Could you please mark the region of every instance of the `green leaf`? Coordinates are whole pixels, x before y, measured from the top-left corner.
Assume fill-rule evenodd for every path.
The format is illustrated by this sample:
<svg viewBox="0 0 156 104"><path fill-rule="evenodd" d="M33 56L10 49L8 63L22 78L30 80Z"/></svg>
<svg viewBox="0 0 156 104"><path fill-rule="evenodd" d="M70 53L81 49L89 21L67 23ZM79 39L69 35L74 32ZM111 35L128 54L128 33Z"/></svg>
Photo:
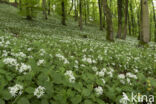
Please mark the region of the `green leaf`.
<svg viewBox="0 0 156 104"><path fill-rule="evenodd" d="M91 92L89 89L83 88L82 93L83 96L88 96L92 93Z"/></svg>
<svg viewBox="0 0 156 104"><path fill-rule="evenodd" d="M30 104L28 99L23 97L22 98L18 100L17 104Z"/></svg>
<svg viewBox="0 0 156 104"><path fill-rule="evenodd" d="M0 99L0 104L5 104L4 100Z"/></svg>
<svg viewBox="0 0 156 104"><path fill-rule="evenodd" d="M78 95L75 96L71 99L72 103L73 104L79 104L81 102L82 98L82 96Z"/></svg>
<svg viewBox="0 0 156 104"><path fill-rule="evenodd" d="M29 87L25 89L26 92L30 94L33 94L34 90L34 88L33 87Z"/></svg>
<svg viewBox="0 0 156 104"><path fill-rule="evenodd" d="M41 104L49 104L47 99L42 99Z"/></svg>
<svg viewBox="0 0 156 104"><path fill-rule="evenodd" d="M3 99L6 100L10 100L12 97L10 93L6 90L3 90L1 94Z"/></svg>
<svg viewBox="0 0 156 104"><path fill-rule="evenodd" d="M86 100L85 99L84 104L92 104L94 103L90 100Z"/></svg>
<svg viewBox="0 0 156 104"><path fill-rule="evenodd" d="M149 79L152 86L156 87L156 79L155 79L151 77L149 78L147 79Z"/></svg>
<svg viewBox="0 0 156 104"><path fill-rule="evenodd" d="M98 104L104 104L104 101L100 99L97 98L96 100Z"/></svg>

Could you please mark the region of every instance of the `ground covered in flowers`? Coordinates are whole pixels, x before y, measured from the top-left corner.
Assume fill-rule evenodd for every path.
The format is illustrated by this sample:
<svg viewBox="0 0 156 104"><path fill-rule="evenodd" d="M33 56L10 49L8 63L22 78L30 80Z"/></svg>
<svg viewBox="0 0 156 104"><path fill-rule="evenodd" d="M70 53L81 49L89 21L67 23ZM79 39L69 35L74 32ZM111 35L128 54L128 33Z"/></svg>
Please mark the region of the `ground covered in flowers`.
<svg viewBox="0 0 156 104"><path fill-rule="evenodd" d="M33 23L22 19L18 21L21 17L16 14L16 10L15 8L0 4L0 24L1 28L0 33L0 104L114 104L112 103L121 104L125 104L126 97L130 98L132 92L141 94L142 95L152 95L156 96L156 44L151 42L147 48L142 48L138 47L138 42L130 38L126 41L118 40L113 43L108 42L104 42L102 33L98 31L96 36L92 29L86 28L86 31L78 32L78 30L74 30L74 24L70 27L52 26L50 20L54 22L51 17L48 22L41 19L33 21ZM87 35L88 38L84 40L83 35ZM93 33L87 33L88 30ZM101 39L96 37L101 36ZM41 20L41 23L38 22Z"/></svg>

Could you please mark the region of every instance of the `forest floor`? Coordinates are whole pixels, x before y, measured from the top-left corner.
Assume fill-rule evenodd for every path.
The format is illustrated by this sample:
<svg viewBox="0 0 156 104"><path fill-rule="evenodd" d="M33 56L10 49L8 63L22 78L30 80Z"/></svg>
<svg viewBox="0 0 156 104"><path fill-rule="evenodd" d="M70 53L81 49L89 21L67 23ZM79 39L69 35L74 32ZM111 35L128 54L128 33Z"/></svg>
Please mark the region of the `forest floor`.
<svg viewBox="0 0 156 104"><path fill-rule="evenodd" d="M96 26L84 26L84 30L80 31L76 22L69 20L67 22L68 26L62 26L60 23L60 17L56 15L51 15L48 20L44 20L42 16L37 18L32 21L28 21L21 17L17 12L18 12L16 8L4 4L0 4L0 85L0 104L13 104L24 104L23 101L31 104L79 104L102 104L121 103L124 96L122 96L123 92L131 99L131 92L140 93L144 95L153 95L156 97L156 48L156 44L151 42L148 47L144 48L138 47L138 41L130 36L127 40L117 40L112 43L105 41L105 32L100 31ZM18 92L14 95L9 88L12 88L17 84L22 85L22 94L20 97ZM38 86L42 86L45 90L43 95L38 96L34 92ZM40 99L34 98L34 96L40 97ZM16 97L16 99L12 96Z"/></svg>

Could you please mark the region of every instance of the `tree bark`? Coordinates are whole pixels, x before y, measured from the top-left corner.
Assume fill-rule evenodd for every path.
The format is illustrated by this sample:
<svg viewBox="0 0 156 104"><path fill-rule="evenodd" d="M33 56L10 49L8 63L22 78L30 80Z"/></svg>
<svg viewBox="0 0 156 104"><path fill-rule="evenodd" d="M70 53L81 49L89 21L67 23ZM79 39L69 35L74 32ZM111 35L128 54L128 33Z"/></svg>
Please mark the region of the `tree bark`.
<svg viewBox="0 0 156 104"><path fill-rule="evenodd" d="M49 19L47 17L47 13L46 4L46 0L42 0L42 3L43 13L46 20Z"/></svg>
<svg viewBox="0 0 156 104"><path fill-rule="evenodd" d="M80 30L84 29L83 28L82 23L82 0L79 0L79 9L80 13L79 24Z"/></svg>
<svg viewBox="0 0 156 104"><path fill-rule="evenodd" d="M99 9L99 13L100 25L100 30L103 30L103 26L102 17L102 7L101 9L102 5L101 0L98 0Z"/></svg>
<svg viewBox="0 0 156 104"><path fill-rule="evenodd" d="M77 0L75 0L74 4L75 6L75 21L79 20L78 19L78 15L77 4L78 3Z"/></svg>
<svg viewBox="0 0 156 104"><path fill-rule="evenodd" d="M50 15L51 9L51 4L50 0L48 0L48 15Z"/></svg>
<svg viewBox="0 0 156 104"><path fill-rule="evenodd" d="M124 31L122 39L124 39L125 41L127 34L127 29L128 17L128 0L126 0L125 5L125 18Z"/></svg>
<svg viewBox="0 0 156 104"><path fill-rule="evenodd" d="M150 26L149 15L148 4L148 0L141 0L141 28L140 26L141 30L141 36L140 40L141 44L147 44L149 42L150 38Z"/></svg>
<svg viewBox="0 0 156 104"><path fill-rule="evenodd" d="M134 14L132 6L132 3L130 3L130 5L131 17L130 16L131 20L131 24L132 28L131 26L132 31L132 35L135 35L135 29L136 31L135 27L136 29L135 21Z"/></svg>
<svg viewBox="0 0 156 104"><path fill-rule="evenodd" d="M89 0L87 0L87 19L89 22L90 10L90 4Z"/></svg>
<svg viewBox="0 0 156 104"><path fill-rule="evenodd" d="M113 33L113 29L112 16L110 8L108 6L107 0L103 0L104 13L105 13L107 25L107 32L106 39L110 41L114 41Z"/></svg>
<svg viewBox="0 0 156 104"><path fill-rule="evenodd" d="M62 6L62 25L66 25L66 17L65 8L65 4L64 0L62 0L61 4Z"/></svg>
<svg viewBox="0 0 156 104"><path fill-rule="evenodd" d="M118 30L116 38L121 38L122 28L122 0L118 0Z"/></svg>
<svg viewBox="0 0 156 104"><path fill-rule="evenodd" d="M95 22L95 4L96 3L92 2L93 6L93 19Z"/></svg>
<svg viewBox="0 0 156 104"><path fill-rule="evenodd" d="M154 38L155 43L156 41L156 16L155 12L154 1L152 0L153 12L153 17L155 26L154 31L155 37Z"/></svg>
<svg viewBox="0 0 156 104"><path fill-rule="evenodd" d="M71 12L73 8L74 0L72 0L72 4L68 14L70 15Z"/></svg>

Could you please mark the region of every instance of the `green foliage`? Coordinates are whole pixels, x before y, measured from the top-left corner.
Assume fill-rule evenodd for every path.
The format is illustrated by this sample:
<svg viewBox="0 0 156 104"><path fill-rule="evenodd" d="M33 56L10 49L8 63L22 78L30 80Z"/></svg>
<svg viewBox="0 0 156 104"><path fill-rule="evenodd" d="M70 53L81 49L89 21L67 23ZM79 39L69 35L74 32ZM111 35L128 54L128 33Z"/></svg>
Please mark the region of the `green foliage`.
<svg viewBox="0 0 156 104"><path fill-rule="evenodd" d="M129 96L133 92L139 92L142 94L150 94L156 96L155 89L156 91L155 76L155 59L156 47L155 43L150 43L148 48L138 48L137 46L138 42L132 38L130 38L126 41L118 40L113 43L103 42L104 40L103 32L97 31L97 29L93 27L85 27L85 30L81 32L77 31L76 23L71 23L71 26L63 28L61 25L58 25L59 21L56 17L50 17L50 20L45 21L37 18L35 22L30 22L20 19L20 17L16 15L16 9L9 6L3 5L0 4L0 20L2 20L0 24L2 31L0 31L0 104L70 104L108 104L115 103L119 104L119 101L122 96L122 92L124 92ZM31 66L31 71L26 73L27 74L20 73L16 67L5 64L3 60L7 58L11 58L16 59L19 64L23 63ZM15 84L19 84L23 86L22 94L14 97L11 95L8 88L14 86ZM34 94L34 90L39 86L43 86L45 89L45 93L38 99ZM138 78L136 79L127 77L124 80L125 84L121 83L121 79L117 76L121 74L127 75L125 74L129 72L133 74ZM73 72L73 76L75 77L75 83L71 83L68 76L65 75L66 71L70 70ZM95 90L98 86L102 87L103 91L102 95L97 95ZM97 75L97 72L101 71L104 67L106 70L105 75L101 76ZM39 60L44 60L44 63L39 65L37 64ZM83 39L82 36L83 34L87 35L88 39ZM58 58L55 54L61 54L62 58ZM66 59L69 63L67 64L63 63ZM98 67L96 71L93 71L94 67ZM127 82L127 78L130 78L130 83ZM25 56L20 55L21 51ZM9 17L13 18L11 22ZM89 60L93 61L94 59L94 64ZM113 75L111 77L110 71ZM86 57L87 61L83 58ZM105 83L101 80L104 79Z"/></svg>
<svg viewBox="0 0 156 104"><path fill-rule="evenodd" d="M39 0L21 0L21 4L19 6L19 10L20 8L19 13L23 16L30 17L31 18L36 17L39 10L41 10L40 7L39 2L41 1Z"/></svg>

